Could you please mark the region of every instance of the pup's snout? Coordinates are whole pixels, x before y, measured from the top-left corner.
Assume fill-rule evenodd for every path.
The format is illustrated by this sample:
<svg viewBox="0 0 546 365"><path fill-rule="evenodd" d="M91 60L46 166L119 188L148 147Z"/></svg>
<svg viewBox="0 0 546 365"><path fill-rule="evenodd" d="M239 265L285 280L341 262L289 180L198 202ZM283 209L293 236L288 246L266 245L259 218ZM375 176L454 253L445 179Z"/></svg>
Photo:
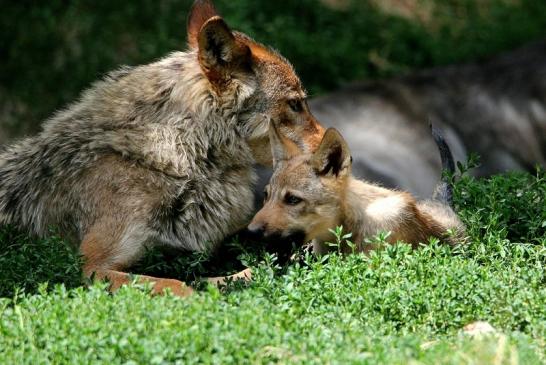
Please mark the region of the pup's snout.
<svg viewBox="0 0 546 365"><path fill-rule="evenodd" d="M249 238L256 239L260 239L264 238L265 232L265 224L261 223L252 222L248 225L247 229L247 233L249 237Z"/></svg>

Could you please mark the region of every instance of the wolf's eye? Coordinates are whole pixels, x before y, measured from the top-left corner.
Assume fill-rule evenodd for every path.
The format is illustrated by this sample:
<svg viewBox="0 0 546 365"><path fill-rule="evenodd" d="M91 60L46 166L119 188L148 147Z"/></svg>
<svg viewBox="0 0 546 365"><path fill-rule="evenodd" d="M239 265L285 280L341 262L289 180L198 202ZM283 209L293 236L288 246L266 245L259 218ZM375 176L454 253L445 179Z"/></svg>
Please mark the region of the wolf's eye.
<svg viewBox="0 0 546 365"><path fill-rule="evenodd" d="M288 205L297 205L303 201L303 199L289 193L287 193L284 198L284 202Z"/></svg>
<svg viewBox="0 0 546 365"><path fill-rule="evenodd" d="M289 101L288 99L288 104L293 112L299 113L303 111L303 104L301 100L297 99L290 99Z"/></svg>

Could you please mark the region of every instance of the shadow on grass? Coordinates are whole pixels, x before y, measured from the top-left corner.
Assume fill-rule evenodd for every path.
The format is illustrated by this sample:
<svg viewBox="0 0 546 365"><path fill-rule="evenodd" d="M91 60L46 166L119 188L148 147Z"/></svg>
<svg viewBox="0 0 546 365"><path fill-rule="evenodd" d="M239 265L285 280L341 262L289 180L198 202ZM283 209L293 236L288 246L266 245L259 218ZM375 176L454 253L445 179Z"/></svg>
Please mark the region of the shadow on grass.
<svg viewBox="0 0 546 365"><path fill-rule="evenodd" d="M16 292L35 293L41 283L47 282L51 284L64 283L66 287L71 288L82 285L81 265L79 256L74 249L65 243L59 236L52 232L48 238L40 239L25 234L11 227L0 227L0 297L12 297Z"/></svg>
<svg viewBox="0 0 546 365"><path fill-rule="evenodd" d="M47 238L38 238L30 236L12 227L6 226L0 228L0 297L12 297L17 293L36 294L41 284L47 282L49 288L62 283L68 288L72 288L85 285L81 268L82 260L75 247L68 244L58 235L53 230ZM208 253L197 253L155 249L149 250L139 262L127 271L136 274L142 274L160 277L175 278L190 283L195 283L200 289L205 285L198 285L200 278L229 275L239 271L259 261L260 257L263 253L262 247L254 242L242 242L236 237L231 237L222 244L216 251Z"/></svg>

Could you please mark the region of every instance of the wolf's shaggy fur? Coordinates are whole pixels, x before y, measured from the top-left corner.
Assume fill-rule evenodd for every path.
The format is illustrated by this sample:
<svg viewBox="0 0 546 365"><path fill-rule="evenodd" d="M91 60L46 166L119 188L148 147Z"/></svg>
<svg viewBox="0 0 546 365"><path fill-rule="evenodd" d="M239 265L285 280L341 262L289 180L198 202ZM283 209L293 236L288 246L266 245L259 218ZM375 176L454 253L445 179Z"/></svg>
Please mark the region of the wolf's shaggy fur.
<svg viewBox="0 0 546 365"><path fill-rule="evenodd" d="M114 72L85 92L80 101L46 122L42 133L10 146L1 156L0 181L0 209L5 215L5 221L31 228L38 235L46 234L49 224L62 225L62 232L75 231L79 240L119 196L123 201L115 209L120 221L141 220L142 226L148 226L146 215L153 214L163 222L155 231L137 233L143 240L154 239L185 250L203 250L243 225L251 208L251 187L254 177L251 167L254 161L249 147L241 141L241 126L251 122L240 119L241 104L254 92L255 85L240 83L234 93L220 99L209 91L208 82L200 70L195 52L174 54L154 64Z"/></svg>
<svg viewBox="0 0 546 365"><path fill-rule="evenodd" d="M254 162L271 163L267 124L273 122L304 150L320 140L322 129L306 108L294 114L288 101L303 104L304 92L292 66L277 53L239 33L232 32L218 15L210 2L201 0L195 3L188 23L189 51L174 53L152 64L115 71L83 93L81 99L46 122L41 133L9 146L0 155L0 223L12 223L43 236L50 225L59 226L63 234L79 244L85 260L84 273L112 279L114 288L128 281L128 276L121 271L139 259L146 247L160 245L191 251L201 251L213 248L226 237L245 226L253 209ZM181 283L148 278L157 283L156 288L170 287L176 292Z"/></svg>

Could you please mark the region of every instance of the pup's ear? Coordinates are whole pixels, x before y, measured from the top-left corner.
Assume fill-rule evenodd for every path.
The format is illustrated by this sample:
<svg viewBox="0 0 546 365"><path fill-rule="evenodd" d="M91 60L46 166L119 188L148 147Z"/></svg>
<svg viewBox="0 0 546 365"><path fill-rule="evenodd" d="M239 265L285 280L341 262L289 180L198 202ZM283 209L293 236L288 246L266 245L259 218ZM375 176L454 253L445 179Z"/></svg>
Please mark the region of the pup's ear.
<svg viewBox="0 0 546 365"><path fill-rule="evenodd" d="M273 167L277 165L280 161L287 160L297 155L302 153L301 151L295 143L282 135L277 126L273 122L269 122L269 135L272 154L273 163Z"/></svg>
<svg viewBox="0 0 546 365"><path fill-rule="evenodd" d="M311 163L318 175L324 175L331 174L337 177L346 175L350 172L351 159L349 147L344 139L338 131L333 128L326 129L326 131L318 148L311 158Z"/></svg>
<svg viewBox="0 0 546 365"><path fill-rule="evenodd" d="M196 0L193 5L190 11L187 22L187 37L188 43L191 48L198 48L198 36L201 29L207 20L219 15L215 8L213 4L210 0Z"/></svg>

